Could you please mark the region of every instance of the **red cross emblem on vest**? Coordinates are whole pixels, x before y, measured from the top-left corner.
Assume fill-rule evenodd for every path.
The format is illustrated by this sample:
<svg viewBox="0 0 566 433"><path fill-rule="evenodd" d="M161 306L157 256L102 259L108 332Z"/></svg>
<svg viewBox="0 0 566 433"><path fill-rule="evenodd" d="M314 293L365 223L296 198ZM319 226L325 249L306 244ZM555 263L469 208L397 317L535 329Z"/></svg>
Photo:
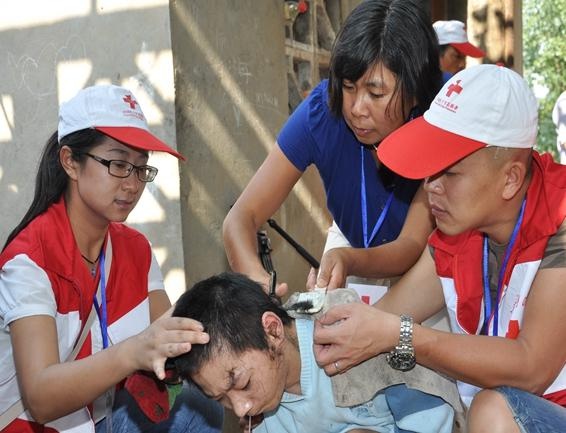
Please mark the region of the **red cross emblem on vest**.
<svg viewBox="0 0 566 433"><path fill-rule="evenodd" d="M459 84L461 80L457 80L455 84L451 84L448 86L448 90L446 94L447 97L449 97L454 93L460 94L463 89L463 87Z"/></svg>
<svg viewBox="0 0 566 433"><path fill-rule="evenodd" d="M131 110L132 109L135 109L137 104L138 104L136 100L131 97L133 96L129 95L126 95L123 99L123 101L130 105Z"/></svg>

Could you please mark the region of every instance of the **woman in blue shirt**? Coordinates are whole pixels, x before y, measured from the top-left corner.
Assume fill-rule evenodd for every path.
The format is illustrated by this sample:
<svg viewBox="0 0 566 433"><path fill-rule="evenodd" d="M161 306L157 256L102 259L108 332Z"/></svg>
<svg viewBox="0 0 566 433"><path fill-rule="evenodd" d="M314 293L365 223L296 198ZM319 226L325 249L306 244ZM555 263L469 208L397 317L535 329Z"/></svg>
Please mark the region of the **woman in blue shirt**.
<svg viewBox="0 0 566 433"><path fill-rule="evenodd" d="M380 164L375 155L375 149L384 138L407 121L425 111L441 85L437 40L427 12L418 0L367 0L358 5L347 18L335 42L331 56L330 77L319 84L288 119L277 139L278 145L270 153L232 208L224 221L223 234L227 256L232 269L246 274L266 287L269 279L257 255L256 231L281 205L309 164L317 166L325 187L328 208L337 226L352 247L347 254L356 257L356 248L372 248L371 254L365 254L360 262L342 259L340 250L333 250L322 257L320 278L332 273L332 286L340 286L347 275L382 277L401 275L419 258L433 227L425 198L417 183L395 175ZM287 285L279 284L278 293L284 293Z"/></svg>

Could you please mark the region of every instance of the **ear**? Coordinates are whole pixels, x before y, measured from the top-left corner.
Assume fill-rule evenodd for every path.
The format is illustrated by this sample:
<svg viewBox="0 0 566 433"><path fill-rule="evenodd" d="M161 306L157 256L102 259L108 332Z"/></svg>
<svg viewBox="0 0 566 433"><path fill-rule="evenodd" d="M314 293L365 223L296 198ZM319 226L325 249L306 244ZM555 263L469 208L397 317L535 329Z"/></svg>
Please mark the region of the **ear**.
<svg viewBox="0 0 566 433"><path fill-rule="evenodd" d="M275 313L269 311L265 311L262 316L262 323L264 331L267 337L268 343L272 343L277 346L285 339L285 333L284 326L281 320Z"/></svg>
<svg viewBox="0 0 566 433"><path fill-rule="evenodd" d="M59 152L59 160L63 168L69 177L69 178L73 180L77 180L78 175L78 171L80 167L79 162L74 159L72 150L67 146L62 146Z"/></svg>
<svg viewBox="0 0 566 433"><path fill-rule="evenodd" d="M528 171L526 165L523 161L519 160L510 161L505 170L505 182L502 193L502 198L505 200L510 200L520 191L524 184Z"/></svg>

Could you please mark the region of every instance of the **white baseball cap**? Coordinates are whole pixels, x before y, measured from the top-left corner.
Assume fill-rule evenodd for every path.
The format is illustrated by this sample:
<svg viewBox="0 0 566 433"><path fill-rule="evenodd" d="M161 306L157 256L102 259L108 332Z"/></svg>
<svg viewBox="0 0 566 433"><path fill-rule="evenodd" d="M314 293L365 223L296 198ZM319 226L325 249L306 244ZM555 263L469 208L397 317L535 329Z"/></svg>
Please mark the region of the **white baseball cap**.
<svg viewBox="0 0 566 433"><path fill-rule="evenodd" d="M439 41L439 45L445 45L449 44L464 55L476 58L485 57L485 52L469 42L464 23L457 20L450 20L448 21L437 21L433 23L433 27L437 35Z"/></svg>
<svg viewBox="0 0 566 433"><path fill-rule="evenodd" d="M400 175L412 179L420 179L436 174L474 152L485 147L530 148L535 146L538 126L538 108L536 98L522 77L510 69L500 66L484 64L464 69L447 81L423 116L406 124L389 135L378 147L377 154L381 162Z"/></svg>
<svg viewBox="0 0 566 433"><path fill-rule="evenodd" d="M83 89L74 97L60 106L59 113L58 138L60 143L62 138L74 132L85 129L93 128L131 147L143 150L167 152L185 161L185 157L160 140L150 132L146 119L136 98L128 89L114 85L98 85Z"/></svg>

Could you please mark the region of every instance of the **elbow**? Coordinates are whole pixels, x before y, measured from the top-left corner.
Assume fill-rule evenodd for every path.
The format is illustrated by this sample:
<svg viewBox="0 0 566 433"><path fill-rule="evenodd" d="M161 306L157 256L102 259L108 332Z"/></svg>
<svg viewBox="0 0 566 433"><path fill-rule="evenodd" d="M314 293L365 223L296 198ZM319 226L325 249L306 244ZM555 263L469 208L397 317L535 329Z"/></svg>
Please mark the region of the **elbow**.
<svg viewBox="0 0 566 433"><path fill-rule="evenodd" d="M23 389L22 396L22 402L24 407L35 422L42 425L52 422L75 411L82 406L72 407L67 406L58 398L56 394L40 392L37 388L34 387L35 392L27 392Z"/></svg>
<svg viewBox="0 0 566 433"><path fill-rule="evenodd" d="M539 365L534 365L530 368L523 368L519 381L515 385L516 387L536 395L542 396L555 380L560 373L561 367L557 369L553 368L540 369L541 364L535 363Z"/></svg>
<svg viewBox="0 0 566 433"><path fill-rule="evenodd" d="M24 399L24 406L27 410L35 422L42 425L49 423L60 417L53 414L49 405L41 402L34 398Z"/></svg>
<svg viewBox="0 0 566 433"><path fill-rule="evenodd" d="M554 381L556 379L557 375L551 377L547 374L538 374L539 377L534 377L528 385L527 391L528 391L536 395L542 396L545 392L551 385Z"/></svg>
<svg viewBox="0 0 566 433"><path fill-rule="evenodd" d="M233 238L233 234L238 232L238 222L241 218L240 215L240 211L236 208L236 204L230 210L224 219L222 226L222 236L224 244L230 244Z"/></svg>

